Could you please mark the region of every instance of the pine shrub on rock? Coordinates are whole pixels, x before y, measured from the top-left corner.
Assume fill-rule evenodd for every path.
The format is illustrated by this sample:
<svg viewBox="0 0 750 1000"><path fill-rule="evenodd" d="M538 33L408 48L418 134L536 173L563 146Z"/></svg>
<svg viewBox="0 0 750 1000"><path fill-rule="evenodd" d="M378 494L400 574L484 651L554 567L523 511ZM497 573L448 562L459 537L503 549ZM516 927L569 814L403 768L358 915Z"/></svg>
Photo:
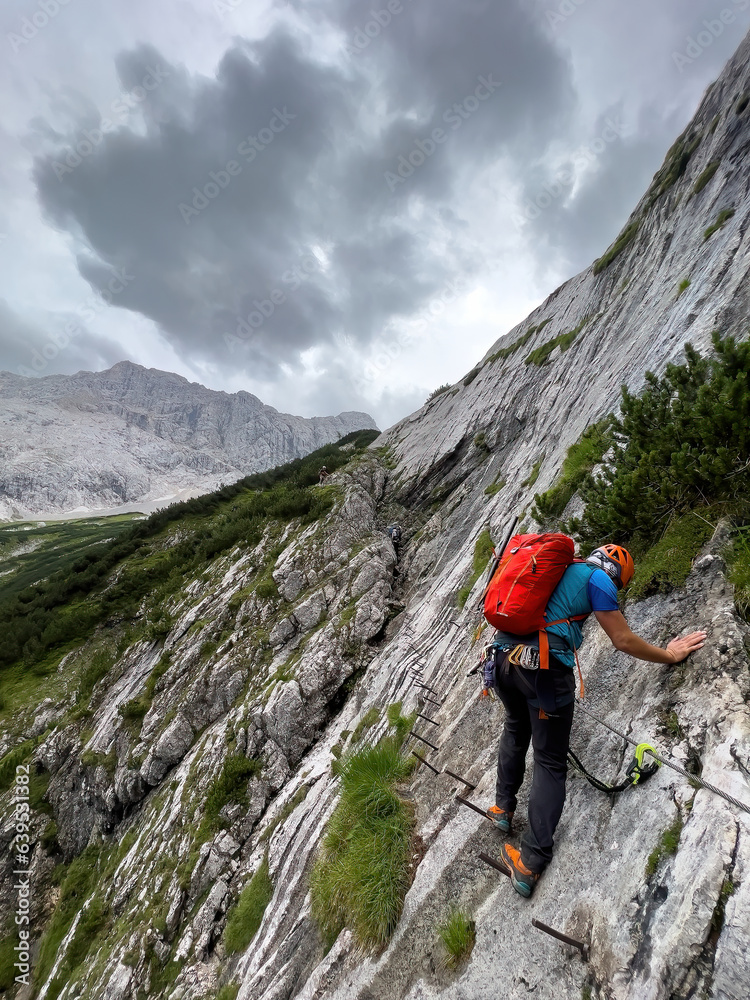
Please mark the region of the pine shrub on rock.
<svg viewBox="0 0 750 1000"><path fill-rule="evenodd" d="M686 363L668 365L661 379L649 371L643 391L636 395L622 388L621 416L613 421L614 443L612 460L597 478L589 475L580 492L586 506L581 517L568 525L586 548L612 541L628 545L636 558L652 551L654 546L664 539L665 557L650 569L651 580L633 580L642 594L680 584L689 569L690 562L721 516L728 516L740 525L750 518L750 343L713 334L714 355L704 358L688 343L685 348ZM659 580L665 561L669 564L669 535L679 536L672 553L680 552L683 568L667 580Z"/></svg>

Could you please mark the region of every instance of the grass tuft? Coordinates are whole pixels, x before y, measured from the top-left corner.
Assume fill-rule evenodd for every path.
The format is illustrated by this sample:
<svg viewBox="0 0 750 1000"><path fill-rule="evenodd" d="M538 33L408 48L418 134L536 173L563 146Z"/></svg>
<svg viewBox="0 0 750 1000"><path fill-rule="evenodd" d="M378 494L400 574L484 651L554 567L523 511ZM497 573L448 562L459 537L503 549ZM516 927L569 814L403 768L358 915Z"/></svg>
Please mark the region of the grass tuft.
<svg viewBox="0 0 750 1000"><path fill-rule="evenodd" d="M724 226L735 214L735 208L721 210L718 214L714 222L714 223L705 230L703 236L704 242L708 240L713 234Z"/></svg>
<svg viewBox="0 0 750 1000"><path fill-rule="evenodd" d="M227 954L233 954L247 948L260 927L266 908L273 895L273 884L270 878L268 855L266 852L259 867L248 884L242 891L235 906L229 911L224 938Z"/></svg>
<svg viewBox="0 0 750 1000"><path fill-rule="evenodd" d="M310 878L312 912L327 945L331 945L345 925L349 926L360 946L369 949L385 946L396 928L409 882L410 841L414 822L412 806L399 796L397 786L412 773L415 761L400 755L401 737L399 732L382 739L377 746L364 748L339 763L341 798L331 818ZM403 720L401 730L412 723L400 715L400 706L391 706L388 716Z"/></svg>
<svg viewBox="0 0 750 1000"><path fill-rule="evenodd" d="M454 969L464 961L470 954L474 946L476 935L475 923L460 909L453 907L445 921L438 928L438 934L445 950L445 956L444 961L446 966Z"/></svg>
<svg viewBox="0 0 750 1000"><path fill-rule="evenodd" d="M673 823L663 832L657 845L648 857L645 873L647 879L651 879L663 858L676 854L683 826L682 816L678 814Z"/></svg>
<svg viewBox="0 0 750 1000"><path fill-rule="evenodd" d="M678 297L687 290L687 289L691 284L691 279L686 277L679 282L678 289Z"/></svg>
<svg viewBox="0 0 750 1000"><path fill-rule="evenodd" d="M475 584L484 571L493 553L492 539L488 530L484 529L475 543L472 571L470 577L458 593L457 600L459 608L463 608Z"/></svg>

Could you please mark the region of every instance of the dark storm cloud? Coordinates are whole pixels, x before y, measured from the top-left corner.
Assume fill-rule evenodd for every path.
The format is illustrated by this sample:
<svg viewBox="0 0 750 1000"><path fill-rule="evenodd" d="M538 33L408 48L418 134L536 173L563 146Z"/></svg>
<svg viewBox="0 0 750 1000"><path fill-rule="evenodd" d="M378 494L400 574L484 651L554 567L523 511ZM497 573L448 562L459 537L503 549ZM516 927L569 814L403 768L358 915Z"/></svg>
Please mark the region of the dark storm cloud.
<svg viewBox="0 0 750 1000"><path fill-rule="evenodd" d="M475 267L464 248L451 245L449 205L476 169L519 150L538 151L561 128L574 101L566 63L520 4L435 1L429 6L403 1L403 9L363 53L324 65L286 29L278 28L260 42L237 41L220 62L215 79L191 76L147 47L119 55L116 68L137 124L106 108L109 128L82 111L66 135L46 133L47 152L37 157L35 174L40 200L53 223L80 238L87 250L78 268L95 291L105 288L113 269L124 268L134 276L118 295L116 305L151 317L177 349L231 372L239 365L258 378L277 379L279 362L297 366L300 352L314 345L333 345L342 334L358 345L368 344L393 317L411 315L453 274ZM345 3L335 15L347 34L368 20L371 3ZM437 128L446 134L442 142L432 138Z"/></svg>
<svg viewBox="0 0 750 1000"><path fill-rule="evenodd" d="M123 358L121 348L105 338L93 335L82 326L78 318L57 316L45 330L20 317L0 298L0 370L26 375L61 373L73 373L82 369L97 370L109 367ZM75 324L76 332L72 335L65 330L66 321Z"/></svg>

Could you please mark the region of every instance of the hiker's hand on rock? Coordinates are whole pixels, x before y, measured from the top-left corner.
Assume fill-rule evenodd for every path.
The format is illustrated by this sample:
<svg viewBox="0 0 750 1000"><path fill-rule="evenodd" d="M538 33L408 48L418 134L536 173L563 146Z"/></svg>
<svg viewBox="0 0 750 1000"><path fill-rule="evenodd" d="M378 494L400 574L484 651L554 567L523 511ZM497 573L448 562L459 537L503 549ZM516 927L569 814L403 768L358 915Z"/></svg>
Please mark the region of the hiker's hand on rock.
<svg viewBox="0 0 750 1000"><path fill-rule="evenodd" d="M671 654L673 658L672 663L680 663L689 655L693 652L703 647L707 633L704 631L698 631L681 638L674 639L667 645L667 652Z"/></svg>

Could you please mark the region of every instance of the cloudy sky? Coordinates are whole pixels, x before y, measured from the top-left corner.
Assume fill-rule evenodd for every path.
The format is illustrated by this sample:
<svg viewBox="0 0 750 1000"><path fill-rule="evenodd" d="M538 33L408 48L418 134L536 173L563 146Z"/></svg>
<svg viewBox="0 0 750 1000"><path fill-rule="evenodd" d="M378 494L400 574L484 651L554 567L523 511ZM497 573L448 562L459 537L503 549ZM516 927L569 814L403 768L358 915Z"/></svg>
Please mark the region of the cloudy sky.
<svg viewBox="0 0 750 1000"><path fill-rule="evenodd" d="M268 0L5 0L0 13L2 111L0 152L0 368L29 376L103 369L123 359L179 373L217 389L250 391L280 409L308 416L364 408L384 427L416 408L436 385L458 380L491 345L563 281L589 264L611 242L698 102L750 27L750 0Z"/></svg>

